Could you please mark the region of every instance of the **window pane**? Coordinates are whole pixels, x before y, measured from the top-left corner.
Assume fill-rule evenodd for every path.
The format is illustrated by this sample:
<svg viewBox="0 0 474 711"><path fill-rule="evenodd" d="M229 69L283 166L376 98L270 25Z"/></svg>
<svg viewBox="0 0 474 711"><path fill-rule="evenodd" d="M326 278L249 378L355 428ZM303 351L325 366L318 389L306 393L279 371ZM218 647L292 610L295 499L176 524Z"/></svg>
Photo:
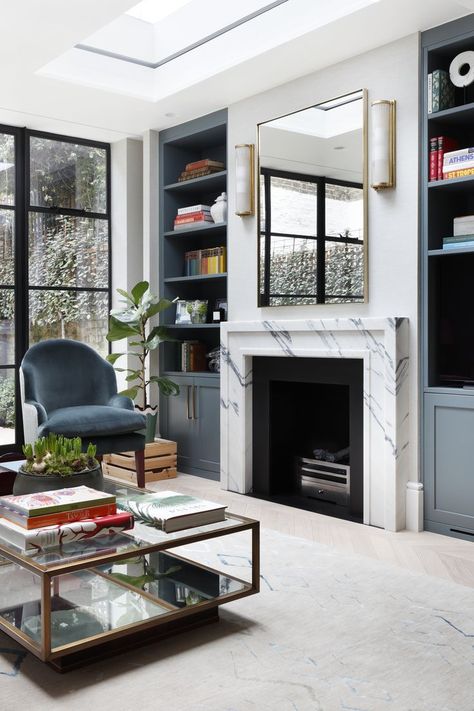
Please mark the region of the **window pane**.
<svg viewBox="0 0 474 711"><path fill-rule="evenodd" d="M92 292L44 291L30 290L29 299L30 345L39 341L51 338L68 338L78 340L88 344L105 356L108 352L108 344L106 337L108 326L108 293Z"/></svg>
<svg viewBox="0 0 474 711"><path fill-rule="evenodd" d="M29 218L29 281L31 286L61 286L95 288L108 288L108 224L107 220L65 216L31 212Z"/></svg>
<svg viewBox="0 0 474 711"><path fill-rule="evenodd" d="M272 236L271 243L271 252L270 285L271 305L314 303L316 296L316 239L285 238Z"/></svg>
<svg viewBox="0 0 474 711"><path fill-rule="evenodd" d="M336 236L347 237L364 240L363 227L363 188L350 187L327 184L325 193L326 195L326 236Z"/></svg>
<svg viewBox="0 0 474 711"><path fill-rule="evenodd" d="M37 137L30 137L30 205L35 206L74 208L95 212L105 213L107 208L106 201L106 172L107 166L105 149Z"/></svg>
<svg viewBox="0 0 474 711"><path fill-rule="evenodd" d="M316 235L317 186L310 182L286 178L282 178L271 176L271 232L313 236Z"/></svg>
<svg viewBox="0 0 474 711"><path fill-rule="evenodd" d="M15 443L15 387L14 372L12 369L6 370L4 369L0 371L0 446Z"/></svg>
<svg viewBox="0 0 474 711"><path fill-rule="evenodd" d="M0 133L0 204L5 205L13 205L15 200L15 141L14 136Z"/></svg>
<svg viewBox="0 0 474 711"><path fill-rule="evenodd" d="M7 365L13 365L15 362L14 324L14 289L4 289L0 291L0 366Z"/></svg>
<svg viewBox="0 0 474 711"><path fill-rule="evenodd" d="M14 285L14 220L15 216L13 210L0 210L0 285Z"/></svg>
<svg viewBox="0 0 474 711"><path fill-rule="evenodd" d="M338 243L327 240L325 253L326 261L326 303L342 303L348 301L363 301L364 285L364 250L363 245Z"/></svg>

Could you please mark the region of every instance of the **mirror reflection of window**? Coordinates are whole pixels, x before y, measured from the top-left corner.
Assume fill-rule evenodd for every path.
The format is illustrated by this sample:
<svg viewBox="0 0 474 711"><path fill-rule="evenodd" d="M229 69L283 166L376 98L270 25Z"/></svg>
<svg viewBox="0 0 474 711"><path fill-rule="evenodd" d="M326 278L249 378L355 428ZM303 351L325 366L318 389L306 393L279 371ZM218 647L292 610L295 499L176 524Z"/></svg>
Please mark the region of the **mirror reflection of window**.
<svg viewBox="0 0 474 711"><path fill-rule="evenodd" d="M259 205L259 301L261 306L270 306L327 303L360 302L365 300L364 276L366 251L364 185L364 92L359 92L259 125L260 186Z"/></svg>

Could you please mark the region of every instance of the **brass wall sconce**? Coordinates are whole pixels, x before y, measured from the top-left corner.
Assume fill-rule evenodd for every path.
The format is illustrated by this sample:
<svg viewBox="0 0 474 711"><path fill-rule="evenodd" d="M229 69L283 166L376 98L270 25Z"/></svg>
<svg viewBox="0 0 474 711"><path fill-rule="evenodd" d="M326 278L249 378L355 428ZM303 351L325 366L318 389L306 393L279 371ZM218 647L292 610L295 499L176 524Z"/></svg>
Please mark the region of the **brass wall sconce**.
<svg viewBox="0 0 474 711"><path fill-rule="evenodd" d="M236 207L235 211L236 215L243 216L247 216L254 215L255 211L255 146L252 144L240 144L235 146L235 203Z"/></svg>
<svg viewBox="0 0 474 711"><path fill-rule="evenodd" d="M377 190L395 187L395 145L396 123L396 100L376 100L371 103L370 121L371 129L370 133L371 139L370 143L371 167L371 187Z"/></svg>

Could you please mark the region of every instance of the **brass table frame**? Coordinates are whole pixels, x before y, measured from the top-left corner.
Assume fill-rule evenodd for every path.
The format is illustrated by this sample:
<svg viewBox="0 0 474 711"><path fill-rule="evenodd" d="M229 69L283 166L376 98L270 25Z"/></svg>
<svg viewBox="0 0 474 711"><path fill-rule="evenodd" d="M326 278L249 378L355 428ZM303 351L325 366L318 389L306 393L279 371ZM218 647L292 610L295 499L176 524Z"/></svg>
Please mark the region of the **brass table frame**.
<svg viewBox="0 0 474 711"><path fill-rule="evenodd" d="M217 528L207 531L200 529L187 529L182 538L175 538L158 543L143 545L132 550L105 553L85 558L45 566L5 545L0 540L0 556L39 576L41 585L41 644L36 644L28 635L0 616L0 629L17 641L38 658L59 671L64 671L94 660L94 657L117 653L134 646L217 620L218 616L218 606L259 592L260 572L260 527L258 521L228 513L225 520L235 521L235 526ZM56 578L61 575L127 559L131 554L141 556L182 546L201 541L238 533L244 531L251 531L252 560L252 583L228 576L244 586L243 590L225 594L193 606L176 609L161 599L116 579L113 583L133 591L165 607L170 607L170 611L155 618L133 623L55 648L51 649L51 586L54 592ZM218 574L222 572L190 560L193 565ZM122 639L126 643L121 646L118 642ZM85 656L80 654L87 649Z"/></svg>

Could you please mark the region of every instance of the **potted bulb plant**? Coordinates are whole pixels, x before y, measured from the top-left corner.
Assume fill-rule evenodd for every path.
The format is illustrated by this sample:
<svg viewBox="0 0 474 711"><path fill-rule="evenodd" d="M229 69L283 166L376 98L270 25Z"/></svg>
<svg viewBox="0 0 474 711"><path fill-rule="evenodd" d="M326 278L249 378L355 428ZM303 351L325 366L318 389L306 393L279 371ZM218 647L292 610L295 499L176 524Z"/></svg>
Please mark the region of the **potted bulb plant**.
<svg viewBox="0 0 474 711"><path fill-rule="evenodd" d="M116 372L127 372L126 381L131 385L120 393L133 399L138 409L146 414L147 423L146 430L146 442L153 442L156 430L157 414L157 407L152 407L149 402L149 388L153 383L164 396L179 395L179 386L167 378L149 374L148 361L150 352L157 349L162 342L174 340L168 333L164 326L150 326L150 320L172 305L168 299L160 299L152 294L147 281L143 281L136 284L129 293L121 289L116 289L122 297L123 308L111 310L107 339L111 342L127 339L131 350L120 353L114 353L107 356L107 360L114 365ZM129 356L137 361L136 367L126 368L115 367L115 362L123 356Z"/></svg>
<svg viewBox="0 0 474 711"><path fill-rule="evenodd" d="M20 495L48 491L62 488L85 485L102 491L103 487L102 471L99 463L95 457L96 449L95 445L89 444L86 452L82 452L82 442L80 437L70 439L53 433L47 436L39 438L32 444L23 445L23 451L26 461L20 468L16 476L13 488L13 495Z"/></svg>

